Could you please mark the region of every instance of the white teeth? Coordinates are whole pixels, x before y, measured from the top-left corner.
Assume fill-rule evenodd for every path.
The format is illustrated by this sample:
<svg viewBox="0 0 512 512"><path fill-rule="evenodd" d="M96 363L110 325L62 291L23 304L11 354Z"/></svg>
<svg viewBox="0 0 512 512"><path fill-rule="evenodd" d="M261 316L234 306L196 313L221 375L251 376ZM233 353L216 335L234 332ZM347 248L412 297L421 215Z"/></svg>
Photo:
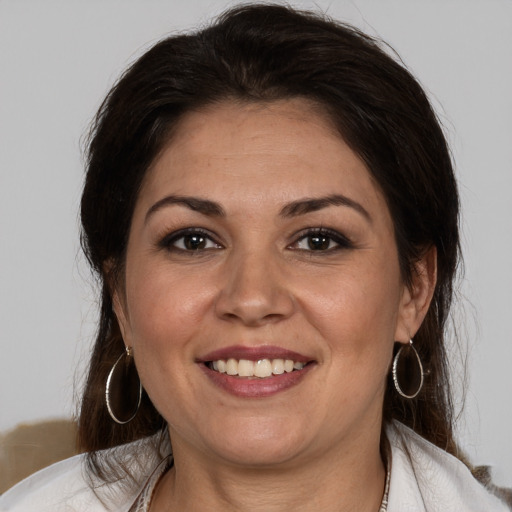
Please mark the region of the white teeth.
<svg viewBox="0 0 512 512"><path fill-rule="evenodd" d="M238 375L241 376L245 377L249 377L254 375L255 365L253 361L241 359L238 363Z"/></svg>
<svg viewBox="0 0 512 512"><path fill-rule="evenodd" d="M284 363L284 368L285 372L289 373L293 371L293 361L291 360L285 360Z"/></svg>
<svg viewBox="0 0 512 512"><path fill-rule="evenodd" d="M274 359L272 362L272 373L275 375L279 375L284 373L284 360L282 359Z"/></svg>
<svg viewBox="0 0 512 512"><path fill-rule="evenodd" d="M261 359L263 360L258 360L254 366L254 376L262 378L270 377L272 374L272 365L270 360L266 359Z"/></svg>
<svg viewBox="0 0 512 512"><path fill-rule="evenodd" d="M306 364L302 362L298 362L288 359L261 359L257 361L252 361L244 359L237 360L230 357L227 361L223 360L217 360L212 362L211 366L213 370L233 376L267 378L273 375L280 375L286 372L289 373L295 370L302 370Z"/></svg>
<svg viewBox="0 0 512 512"><path fill-rule="evenodd" d="M226 367L226 373L233 376L238 374L238 361L232 358L231 358L227 360Z"/></svg>

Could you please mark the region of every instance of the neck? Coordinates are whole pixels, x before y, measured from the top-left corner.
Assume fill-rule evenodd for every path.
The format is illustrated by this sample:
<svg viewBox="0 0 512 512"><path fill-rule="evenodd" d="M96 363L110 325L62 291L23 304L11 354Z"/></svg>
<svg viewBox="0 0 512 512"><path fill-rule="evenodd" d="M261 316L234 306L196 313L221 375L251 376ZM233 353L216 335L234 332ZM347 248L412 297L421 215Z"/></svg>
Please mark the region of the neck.
<svg viewBox="0 0 512 512"><path fill-rule="evenodd" d="M293 461L276 468L241 467L217 460L205 460L204 455L196 456L178 443L174 449L175 465L161 480L154 494L150 512L177 511L186 510L191 512L207 510L218 511L282 512L291 510L306 511L320 509L324 512L347 512L351 511L378 512L384 491L385 469L380 455L379 438L378 434L375 443L352 443L350 450L333 450L308 458L307 462Z"/></svg>

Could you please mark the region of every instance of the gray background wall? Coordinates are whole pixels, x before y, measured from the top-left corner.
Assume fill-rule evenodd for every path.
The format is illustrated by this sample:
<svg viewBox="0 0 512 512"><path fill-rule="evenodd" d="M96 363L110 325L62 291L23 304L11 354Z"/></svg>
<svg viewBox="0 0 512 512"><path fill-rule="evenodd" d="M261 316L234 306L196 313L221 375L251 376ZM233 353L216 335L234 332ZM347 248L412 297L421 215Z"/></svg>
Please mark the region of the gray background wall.
<svg viewBox="0 0 512 512"><path fill-rule="evenodd" d="M231 4L225 0L182 0L34 1L0 0L0 431L23 422L72 414L94 328L96 305L90 276L79 253L77 212L82 176L80 139L102 97L130 61L166 33L195 26ZM463 205L463 241L466 270L455 315L462 345L467 348L469 384L455 378L459 391L466 390L466 405L459 422L460 440L475 462L493 465L496 483L512 485L512 324L512 200L512 0L358 0L300 1L293 5L321 9L336 18L351 22L389 42L429 91L451 142L460 182ZM460 375L459 357L452 356L456 375Z"/></svg>

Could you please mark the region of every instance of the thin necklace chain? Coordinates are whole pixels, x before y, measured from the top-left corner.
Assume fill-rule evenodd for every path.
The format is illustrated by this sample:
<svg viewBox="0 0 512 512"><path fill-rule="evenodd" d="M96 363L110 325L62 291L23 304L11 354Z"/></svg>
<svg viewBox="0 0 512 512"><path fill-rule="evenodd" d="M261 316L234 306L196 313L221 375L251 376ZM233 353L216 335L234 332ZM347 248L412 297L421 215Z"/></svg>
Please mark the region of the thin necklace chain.
<svg viewBox="0 0 512 512"><path fill-rule="evenodd" d="M159 465L162 469L158 473L158 466L155 472L151 478L149 478L139 498L134 505L130 512L150 512L150 507L152 496L158 482L168 469L172 459L171 457L166 457ZM379 508L379 512L387 512L391 473L389 465L389 461L386 464L386 475L384 492L382 501Z"/></svg>

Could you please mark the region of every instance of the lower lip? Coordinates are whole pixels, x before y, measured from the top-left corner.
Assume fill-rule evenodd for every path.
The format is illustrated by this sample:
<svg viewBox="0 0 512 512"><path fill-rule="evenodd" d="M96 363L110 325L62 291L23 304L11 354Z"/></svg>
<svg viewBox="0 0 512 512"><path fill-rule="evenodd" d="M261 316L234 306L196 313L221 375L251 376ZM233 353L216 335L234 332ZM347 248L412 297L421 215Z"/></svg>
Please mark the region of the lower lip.
<svg viewBox="0 0 512 512"><path fill-rule="evenodd" d="M292 372L273 376L266 378L244 378L233 376L215 371L211 369L204 364L200 364L200 366L209 379L216 385L234 396L248 398L263 398L272 396L288 389L296 385L307 375L314 365L310 363L301 370L296 370Z"/></svg>

